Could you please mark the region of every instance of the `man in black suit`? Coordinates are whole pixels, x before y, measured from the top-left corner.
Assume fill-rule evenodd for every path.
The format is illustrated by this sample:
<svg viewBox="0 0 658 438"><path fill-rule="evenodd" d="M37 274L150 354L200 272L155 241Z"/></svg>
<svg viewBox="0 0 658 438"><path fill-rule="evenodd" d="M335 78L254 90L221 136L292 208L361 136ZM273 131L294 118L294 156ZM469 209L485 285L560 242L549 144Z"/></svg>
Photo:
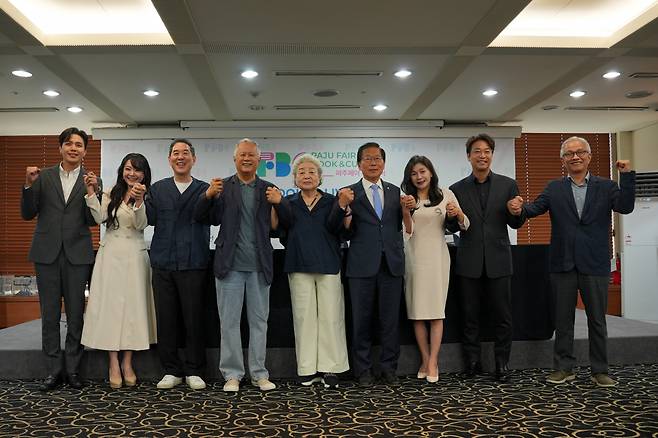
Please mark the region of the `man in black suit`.
<svg viewBox="0 0 658 438"><path fill-rule="evenodd" d="M464 323L463 340L462 344L465 356L466 376L472 377L481 371L481 351L479 333L481 303L485 295L493 314L495 323L495 379L506 382L509 378L508 364L512 341L511 287L510 279L513 272L512 258L507 226L517 229L523 225L525 217L512 215L506 205L519 194L518 187L513 179L493 173L490 168L495 148L495 141L488 134L479 134L468 139L466 143L467 157L472 167L472 174L449 187L456 196L464 213L470 220L470 228L461 231L456 258L456 273L459 279L462 312Z"/></svg>
<svg viewBox="0 0 658 438"><path fill-rule="evenodd" d="M562 143L560 155L568 176L550 182L534 202L522 205L523 200L519 198L509 206L512 214L524 214L530 218L550 211L551 227L550 260L551 283L556 299L556 331L554 347L554 370L547 378L548 383L558 384L575 379L573 347L575 309L579 289L587 312L590 362L593 382L602 387L615 386L616 382L608 376L606 315L610 269L610 243L611 211L627 214L633 211L635 195L635 172L631 170L629 160L616 161L616 166L620 173L620 184L590 174L588 168L591 158L591 147L584 138L572 137Z"/></svg>
<svg viewBox="0 0 658 438"><path fill-rule="evenodd" d="M409 217L409 209L402 206L399 187L381 180L385 164L385 152L377 143L369 142L358 148L357 161L363 177L360 181L340 191L338 196L347 196L352 200L345 210L346 219L345 224L350 233L350 245L347 261L346 275L348 279L352 309L352 328L353 368L359 384L366 386L374 383L371 359L371 327L374 313L378 313L379 325L381 378L386 383L394 383L396 379L397 362L399 357L399 317L405 265L404 260L402 229L403 214Z"/></svg>
<svg viewBox="0 0 658 438"><path fill-rule="evenodd" d="M58 165L41 170L37 167L31 166L26 168L26 179L21 198L21 215L26 221L37 217L37 223L28 258L35 264L42 324L42 349L47 359L48 376L40 388L47 391L57 388L65 377L72 388L81 389L83 384L79 376L79 365L84 350L80 343L82 331L85 300L84 292L94 258L90 227L96 225L84 197L96 196L100 189L100 180L91 172L87 172L81 165L87 150L88 135L83 131L73 127L65 130L59 135L60 153L63 159ZM62 297L64 301L67 323L67 331L64 354L60 346L60 322Z"/></svg>

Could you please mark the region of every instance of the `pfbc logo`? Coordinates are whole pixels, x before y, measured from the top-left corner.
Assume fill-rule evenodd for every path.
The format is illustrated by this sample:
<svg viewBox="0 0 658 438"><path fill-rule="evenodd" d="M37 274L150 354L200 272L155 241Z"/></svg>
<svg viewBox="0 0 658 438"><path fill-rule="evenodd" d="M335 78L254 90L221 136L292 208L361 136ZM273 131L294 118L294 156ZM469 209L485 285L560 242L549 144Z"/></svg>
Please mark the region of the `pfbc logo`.
<svg viewBox="0 0 658 438"><path fill-rule="evenodd" d="M291 158L289 154L284 152L261 152L261 160L256 174L260 177L263 177L267 175L269 170L270 176L273 169L275 171L274 176L279 177L284 177L290 174L291 168L290 164L291 162Z"/></svg>

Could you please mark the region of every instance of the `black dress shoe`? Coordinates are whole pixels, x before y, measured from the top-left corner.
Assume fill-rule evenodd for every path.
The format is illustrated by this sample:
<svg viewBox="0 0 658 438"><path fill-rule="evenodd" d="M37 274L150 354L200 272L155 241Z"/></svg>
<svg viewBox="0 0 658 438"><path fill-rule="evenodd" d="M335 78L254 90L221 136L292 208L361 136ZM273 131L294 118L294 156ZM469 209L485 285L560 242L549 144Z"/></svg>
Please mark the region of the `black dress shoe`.
<svg viewBox="0 0 658 438"><path fill-rule="evenodd" d="M381 379L384 384L393 384L397 382L397 377L395 372L391 370L385 369L383 369L381 375Z"/></svg>
<svg viewBox="0 0 658 438"><path fill-rule="evenodd" d="M510 378L510 371L507 366L506 364L502 365L498 364L496 367L495 374L495 380L499 382L504 383L509 382Z"/></svg>
<svg viewBox="0 0 658 438"><path fill-rule="evenodd" d="M473 361L467 363L465 368L464 375L467 378L472 378L481 373L482 371L482 367L480 362L478 361Z"/></svg>
<svg viewBox="0 0 658 438"><path fill-rule="evenodd" d="M370 371L371 370L368 370L364 372L358 377L358 384L361 386L370 386L374 384L374 379Z"/></svg>
<svg viewBox="0 0 658 438"><path fill-rule="evenodd" d="M63 383L60 375L49 375L43 382L40 387L41 392L42 391L49 391L53 390L57 388Z"/></svg>
<svg viewBox="0 0 658 438"><path fill-rule="evenodd" d="M75 389L81 389L84 387L84 383L81 379L79 375L80 374L74 373L73 374L69 374L67 378L68 384L71 387Z"/></svg>

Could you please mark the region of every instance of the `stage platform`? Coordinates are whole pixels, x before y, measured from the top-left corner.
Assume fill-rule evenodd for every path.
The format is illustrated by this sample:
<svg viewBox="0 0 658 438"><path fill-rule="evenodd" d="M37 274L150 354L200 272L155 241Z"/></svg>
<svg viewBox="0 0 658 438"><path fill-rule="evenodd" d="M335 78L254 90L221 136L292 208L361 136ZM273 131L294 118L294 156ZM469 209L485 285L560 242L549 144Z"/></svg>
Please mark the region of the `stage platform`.
<svg viewBox="0 0 658 438"><path fill-rule="evenodd" d="M0 330L0 379L31 379L45 377L46 371L41 350L40 319L9 328ZM621 365L627 364L658 363L658 324L643 322L608 315L609 351L610 364ZM510 364L511 369L548 368L552 367L552 340L539 341L514 341ZM295 353L293 348L269 348L267 356L267 365L273 379L296 377ZM154 380L160 378L162 374L157 352L154 347L148 351L135 353L135 367L140 378L144 380ZM84 377L90 379L107 379L107 353L95 350L86 350L81 371ZM578 365L588 365L587 323L584 311L576 310L575 349ZM448 343L441 346L440 367L442 372L459 372L462 368L460 343ZM416 374L419 362L416 345L402 345L398 371L399 375ZM208 348L207 353L208 363L206 377L210 379L219 379L217 348ZM491 342L483 343L483 364L486 371L493 368L493 347ZM62 341L65 336L65 321L61 321Z"/></svg>

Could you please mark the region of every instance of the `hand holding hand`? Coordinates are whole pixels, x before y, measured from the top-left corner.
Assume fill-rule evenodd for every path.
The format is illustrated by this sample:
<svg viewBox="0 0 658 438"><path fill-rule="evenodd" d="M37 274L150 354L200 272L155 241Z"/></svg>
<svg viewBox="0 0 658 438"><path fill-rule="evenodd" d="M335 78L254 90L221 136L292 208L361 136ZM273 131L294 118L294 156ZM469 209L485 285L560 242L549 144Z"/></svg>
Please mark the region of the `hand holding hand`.
<svg viewBox="0 0 658 438"><path fill-rule="evenodd" d="M400 201L401 207L405 210L410 211L416 208L417 204L416 199L411 195L405 195L401 196Z"/></svg>
<svg viewBox="0 0 658 438"><path fill-rule="evenodd" d="M143 201L146 190L146 186L143 185L139 183L135 183L132 187L130 193L130 197L134 200L136 205L140 205Z"/></svg>
<svg viewBox="0 0 658 438"><path fill-rule="evenodd" d="M30 187L38 177L40 172L40 168L35 166L29 166L27 167L26 168L26 177L25 186Z"/></svg>
<svg viewBox="0 0 658 438"><path fill-rule="evenodd" d="M616 168L618 169L620 173L624 173L632 171L631 170L630 164L630 160L617 160L615 164Z"/></svg>
<svg viewBox="0 0 658 438"><path fill-rule="evenodd" d="M343 188L339 190L338 195L338 200L340 208L344 209L352 203L354 199L354 193L352 189L348 188Z"/></svg>
<svg viewBox="0 0 658 438"><path fill-rule="evenodd" d="M206 191L206 198L210 199L220 196L223 191L223 178L212 178Z"/></svg>
<svg viewBox="0 0 658 438"><path fill-rule="evenodd" d="M267 201L271 204L278 204L281 202L282 196L280 190L276 187L271 186L266 189L266 197Z"/></svg>
<svg viewBox="0 0 658 438"><path fill-rule="evenodd" d="M515 216L520 216L522 212L523 200L523 198L517 195L517 196L507 202L507 206L509 213Z"/></svg>
<svg viewBox="0 0 658 438"><path fill-rule="evenodd" d="M450 218L457 217L458 219L462 217L463 217L463 215L462 211L458 205L451 201L446 203L446 215Z"/></svg>
<svg viewBox="0 0 658 438"><path fill-rule="evenodd" d="M96 175L92 172L90 171L83 175L83 181L87 189L88 196L94 194L98 192L98 179Z"/></svg>

